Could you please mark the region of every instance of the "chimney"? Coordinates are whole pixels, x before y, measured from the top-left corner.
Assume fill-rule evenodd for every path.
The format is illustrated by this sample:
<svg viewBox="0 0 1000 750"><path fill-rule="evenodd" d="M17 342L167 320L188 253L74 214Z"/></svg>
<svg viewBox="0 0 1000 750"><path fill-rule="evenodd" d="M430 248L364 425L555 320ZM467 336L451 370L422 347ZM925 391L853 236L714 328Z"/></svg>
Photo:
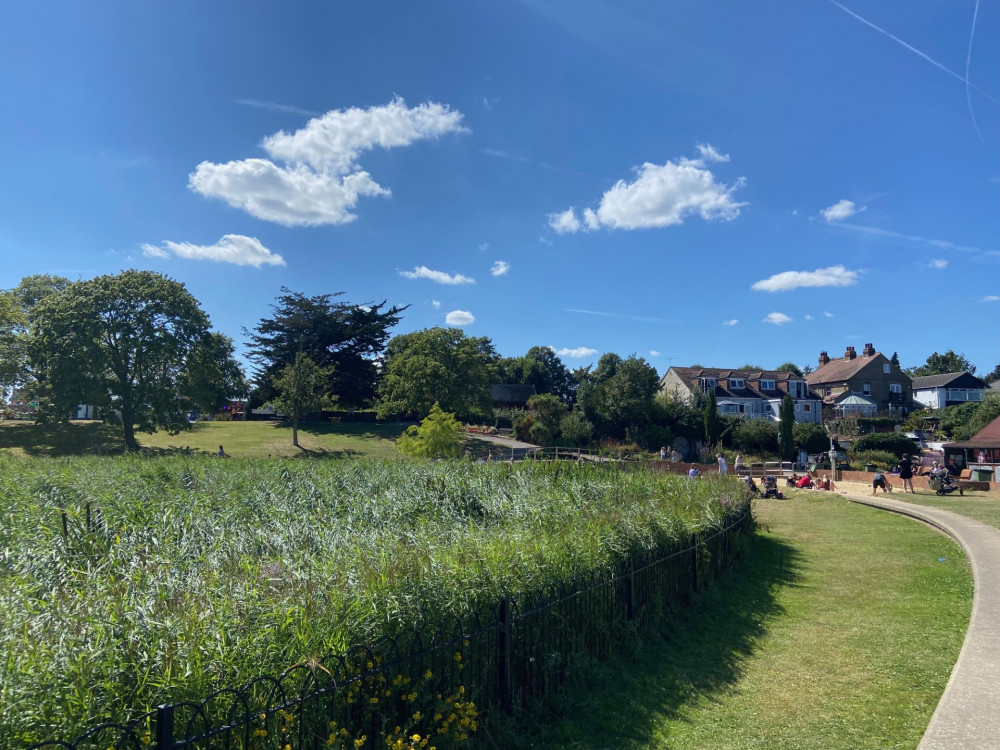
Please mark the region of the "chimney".
<svg viewBox="0 0 1000 750"><path fill-rule="evenodd" d="M876 353L873 347L873 343L867 343L864 348L862 353L864 357L872 357Z"/></svg>
<svg viewBox="0 0 1000 750"><path fill-rule="evenodd" d="M821 351L819 357L819 367L822 367L830 361L827 351Z"/></svg>
<svg viewBox="0 0 1000 750"><path fill-rule="evenodd" d="M856 352L854 346L848 346L845 352L844 359L849 361L856 358Z"/></svg>

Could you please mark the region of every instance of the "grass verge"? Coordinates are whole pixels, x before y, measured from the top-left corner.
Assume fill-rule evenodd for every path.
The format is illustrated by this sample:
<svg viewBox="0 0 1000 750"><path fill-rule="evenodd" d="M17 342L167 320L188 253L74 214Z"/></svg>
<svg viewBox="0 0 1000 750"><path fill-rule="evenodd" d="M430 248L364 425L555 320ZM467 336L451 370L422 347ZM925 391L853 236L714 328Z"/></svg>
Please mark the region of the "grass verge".
<svg viewBox="0 0 1000 750"><path fill-rule="evenodd" d="M740 748L846 749L916 747L943 690L960 649L971 608L972 576L958 546L950 539L906 518L851 504L837 496L798 493L787 501L759 501L757 511L762 527L749 567L724 579L659 636L638 644L630 658L592 669L583 685L551 709L555 715L531 740L536 748Z"/></svg>

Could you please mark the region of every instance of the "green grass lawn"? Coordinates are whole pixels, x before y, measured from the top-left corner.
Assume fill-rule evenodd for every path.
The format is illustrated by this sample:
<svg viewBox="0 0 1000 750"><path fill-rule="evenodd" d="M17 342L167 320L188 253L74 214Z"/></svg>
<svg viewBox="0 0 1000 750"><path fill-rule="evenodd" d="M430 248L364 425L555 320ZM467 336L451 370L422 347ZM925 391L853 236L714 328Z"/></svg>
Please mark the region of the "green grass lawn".
<svg viewBox="0 0 1000 750"><path fill-rule="evenodd" d="M918 490L914 493L902 493L897 489L887 496L891 499L900 500L916 504L944 509L969 517L1000 529L1000 492L967 491L962 497L956 493L940 496L927 489ZM871 486L858 483L842 483L842 488L852 494L871 495Z"/></svg>
<svg viewBox="0 0 1000 750"><path fill-rule="evenodd" d="M972 576L958 546L949 538L901 516L847 503L841 496L801 492L784 501L758 501L757 510L762 527L750 564L708 592L664 634L642 641L628 659L592 669L586 685L568 695L533 740L535 748L671 748L776 748L830 750L853 748L915 748L940 697L964 639L972 598Z"/></svg>
<svg viewBox="0 0 1000 750"><path fill-rule="evenodd" d="M137 438L143 449L168 453L187 452L215 454L222 444L227 454L241 458L333 457L397 457L395 440L405 428L403 424L309 423L300 425L298 438L303 450L292 446L292 430L287 423L267 421L245 422L197 422L189 429L174 436L162 431L153 434L137 433ZM121 428L99 422L75 422L63 425L36 425L30 422L0 422L0 452L37 456L60 456L84 454L111 454L121 452L123 441Z"/></svg>

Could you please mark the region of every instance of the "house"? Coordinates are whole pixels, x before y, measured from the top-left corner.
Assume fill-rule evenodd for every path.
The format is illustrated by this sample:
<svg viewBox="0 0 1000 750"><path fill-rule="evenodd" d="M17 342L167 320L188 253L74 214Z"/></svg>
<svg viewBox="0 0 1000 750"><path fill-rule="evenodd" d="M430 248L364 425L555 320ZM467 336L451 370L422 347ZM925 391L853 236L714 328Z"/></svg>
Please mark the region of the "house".
<svg viewBox="0 0 1000 750"><path fill-rule="evenodd" d="M972 478L990 481L996 481L1000 468L1000 417L998 417L967 441L948 443L943 446L946 465L950 468L960 470L968 468L972 470Z"/></svg>
<svg viewBox="0 0 1000 750"><path fill-rule="evenodd" d="M967 372L912 377L913 399L929 408L935 409L970 402L980 402L989 385L984 381Z"/></svg>
<svg viewBox="0 0 1000 750"><path fill-rule="evenodd" d="M495 384L490 386L491 398L494 408L517 409L523 409L531 397L537 393L534 385L512 384Z"/></svg>
<svg viewBox="0 0 1000 750"><path fill-rule="evenodd" d="M810 390L805 380L794 373L782 371L740 370L716 368L686 367L670 367L660 382L660 391L668 393L688 403L692 401L696 392L708 393L709 389L714 391L719 413L724 415L741 416L750 419L766 419L777 421L782 400L786 394L791 394L794 401L796 422L822 422L821 400L818 395Z"/></svg>
<svg viewBox="0 0 1000 750"><path fill-rule="evenodd" d="M887 412L894 415L905 416L913 409L912 385L910 377L882 353L876 351L871 343L866 343L860 357L853 346L847 347L843 358L831 359L825 350L820 353L817 368L805 376L807 383L823 400L824 406L840 416L858 415L869 416Z"/></svg>

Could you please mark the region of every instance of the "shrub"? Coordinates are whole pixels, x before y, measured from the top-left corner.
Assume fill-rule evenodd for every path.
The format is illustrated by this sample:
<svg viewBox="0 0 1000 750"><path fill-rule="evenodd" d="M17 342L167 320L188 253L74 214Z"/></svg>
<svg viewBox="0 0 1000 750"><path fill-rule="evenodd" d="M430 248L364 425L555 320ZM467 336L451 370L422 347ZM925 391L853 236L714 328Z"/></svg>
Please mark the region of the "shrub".
<svg viewBox="0 0 1000 750"><path fill-rule="evenodd" d="M436 402L427 417L418 425L411 426L397 441L397 448L405 455L424 457L457 457L461 451L464 428L456 419L454 414L444 412Z"/></svg>
<svg viewBox="0 0 1000 750"><path fill-rule="evenodd" d="M585 416L582 410L574 409L563 416L560 425L560 431L563 441L572 446L585 446L590 443L594 430L594 426Z"/></svg>
<svg viewBox="0 0 1000 750"><path fill-rule="evenodd" d="M876 450L856 451L852 450L849 454L849 459L852 466L859 469L863 469L865 465L872 464L876 465L879 470L888 471L897 464L898 460L896 456L892 453L887 451Z"/></svg>
<svg viewBox="0 0 1000 750"><path fill-rule="evenodd" d="M774 455L778 453L778 428L777 424L768 420L757 419L753 420L745 420L734 430L732 442L734 447L744 453L752 453Z"/></svg>
<svg viewBox="0 0 1000 750"><path fill-rule="evenodd" d="M857 453L867 451L886 451L892 453L898 462L904 453L912 454L920 452L914 442L901 433L875 433L862 436L854 441L851 447L852 452Z"/></svg>
<svg viewBox="0 0 1000 750"><path fill-rule="evenodd" d="M821 453L828 450L830 446L830 440L825 430L821 425L814 423L798 423L794 425L793 434L795 445L799 448L811 454Z"/></svg>

